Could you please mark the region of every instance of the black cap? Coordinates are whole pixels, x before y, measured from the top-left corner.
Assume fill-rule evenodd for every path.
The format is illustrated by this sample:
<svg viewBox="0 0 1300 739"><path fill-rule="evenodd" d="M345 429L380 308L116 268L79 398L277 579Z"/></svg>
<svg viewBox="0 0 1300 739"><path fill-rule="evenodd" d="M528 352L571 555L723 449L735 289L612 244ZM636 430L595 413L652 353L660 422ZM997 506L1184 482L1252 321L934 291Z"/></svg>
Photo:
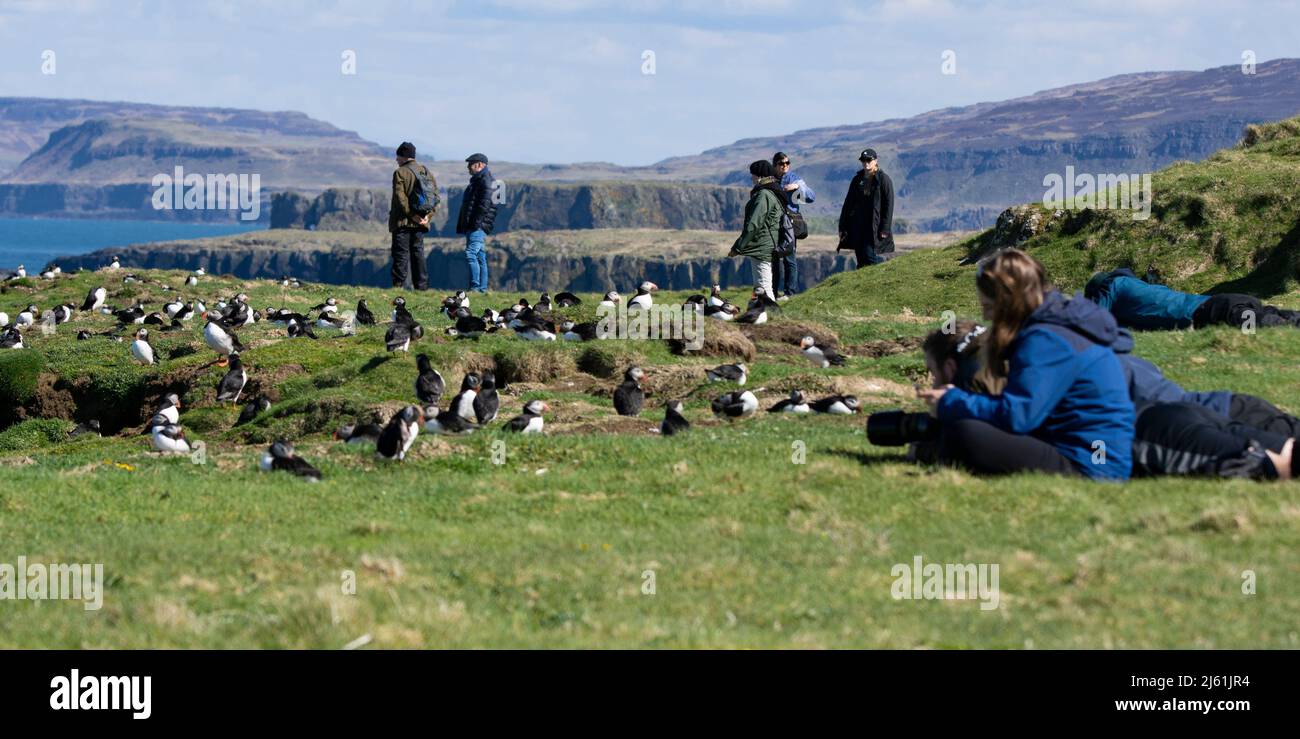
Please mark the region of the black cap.
<svg viewBox="0 0 1300 739"><path fill-rule="evenodd" d="M774 177L774 169L772 163L766 160L758 160L751 163L749 170L752 175L763 177Z"/></svg>
<svg viewBox="0 0 1300 739"><path fill-rule="evenodd" d="M478 163L489 164L488 159L483 153L475 153L467 157L465 161L468 163Z"/></svg>
<svg viewBox="0 0 1300 739"><path fill-rule="evenodd" d="M867 148L862 151L859 157L859 161L863 161L863 162L877 159L877 155L875 150L871 148Z"/></svg>
<svg viewBox="0 0 1300 739"><path fill-rule="evenodd" d="M410 142L404 142L396 149L396 155L400 157L412 158L412 159L416 157L416 148L414 144Z"/></svg>

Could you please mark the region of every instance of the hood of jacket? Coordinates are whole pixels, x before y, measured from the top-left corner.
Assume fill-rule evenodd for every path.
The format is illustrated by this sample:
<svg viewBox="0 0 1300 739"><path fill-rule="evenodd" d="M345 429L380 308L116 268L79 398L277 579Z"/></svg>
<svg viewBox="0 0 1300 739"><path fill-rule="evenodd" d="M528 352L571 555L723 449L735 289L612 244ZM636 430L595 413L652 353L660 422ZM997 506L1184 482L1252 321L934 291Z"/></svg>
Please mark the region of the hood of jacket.
<svg viewBox="0 0 1300 739"><path fill-rule="evenodd" d="M1113 346L1120 337L1120 330L1114 316L1107 310L1077 293L1073 298L1068 299L1056 291L1051 291L1045 297L1043 302L1026 320L1022 330L1037 324L1063 327L1096 344L1104 346ZM1130 349L1132 341L1130 336Z"/></svg>

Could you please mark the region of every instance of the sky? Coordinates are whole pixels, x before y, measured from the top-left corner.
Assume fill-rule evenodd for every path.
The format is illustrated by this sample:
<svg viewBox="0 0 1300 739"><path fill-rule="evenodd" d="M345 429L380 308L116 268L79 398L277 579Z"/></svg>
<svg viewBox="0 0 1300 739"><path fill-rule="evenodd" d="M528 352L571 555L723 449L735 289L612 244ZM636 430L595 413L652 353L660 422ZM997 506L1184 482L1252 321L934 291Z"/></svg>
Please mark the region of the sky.
<svg viewBox="0 0 1300 739"><path fill-rule="evenodd" d="M908 116L940 108L1011 98L1058 86L1134 72L1239 65L1246 50L1258 60L1300 56L1300 4L1290 0L1102 0L1055 4L1001 0L710 0L426 0L277 0L273 2L108 0L0 0L0 96L33 96L302 111L389 147L411 139L425 158L458 159L478 150L498 160L559 163L597 161L639 166L752 137ZM54 74L43 68L46 50L54 52Z"/></svg>

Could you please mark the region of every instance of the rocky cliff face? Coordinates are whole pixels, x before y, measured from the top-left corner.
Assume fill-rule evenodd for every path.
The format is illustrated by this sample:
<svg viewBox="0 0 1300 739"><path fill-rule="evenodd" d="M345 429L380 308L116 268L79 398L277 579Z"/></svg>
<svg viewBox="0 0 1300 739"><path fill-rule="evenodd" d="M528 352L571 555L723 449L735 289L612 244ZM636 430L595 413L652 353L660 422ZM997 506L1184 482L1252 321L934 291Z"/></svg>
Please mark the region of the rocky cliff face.
<svg viewBox="0 0 1300 739"><path fill-rule="evenodd" d="M606 230L585 232L513 232L490 238L487 252L493 290L520 291L562 290L603 292L610 289L633 290L643 280L650 279L664 289L699 289L716 283L726 287L753 284L748 260L724 256L735 234ZM230 274L245 278L276 278L286 274L311 282L391 286L387 233L332 233L289 230L274 230L236 236L109 249L54 260L65 270L96 269L117 255L126 267L191 270L200 267L213 274ZM425 241L431 286L438 289L458 289L468 284L468 271L461 238L432 238ZM809 247L800 254L800 275L803 286L811 286L833 273L854 267L852 254L834 252L831 237L809 237ZM673 243L656 239L674 238Z"/></svg>
<svg viewBox="0 0 1300 739"><path fill-rule="evenodd" d="M578 184L502 181L502 203L498 205L495 231L633 228L732 230L741 228L749 190L741 187L647 182ZM280 193L271 198L271 228L300 228L332 231L367 230L386 224L391 192L385 189L331 189L313 198L297 193ZM433 219L433 234L455 235L455 219L464 195L461 187L445 188L444 205Z"/></svg>
<svg viewBox="0 0 1300 739"><path fill-rule="evenodd" d="M146 184L129 184L102 186L51 184L0 184L0 214L21 217L27 216L57 218L113 218L143 220L169 220L199 222L228 222L240 218L237 210L176 209L154 210L151 202L154 188ZM269 200L264 195L259 221L268 222Z"/></svg>

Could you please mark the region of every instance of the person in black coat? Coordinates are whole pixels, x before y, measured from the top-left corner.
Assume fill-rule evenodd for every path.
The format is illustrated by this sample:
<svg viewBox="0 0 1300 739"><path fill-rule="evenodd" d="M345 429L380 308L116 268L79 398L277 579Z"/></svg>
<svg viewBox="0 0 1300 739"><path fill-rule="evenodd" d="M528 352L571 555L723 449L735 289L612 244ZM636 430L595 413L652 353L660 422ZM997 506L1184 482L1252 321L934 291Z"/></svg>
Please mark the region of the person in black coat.
<svg viewBox="0 0 1300 739"><path fill-rule="evenodd" d="M471 175L470 182L463 195L457 222L457 233L466 235L466 256L469 267L471 283L468 290L486 293L488 288L488 269L485 251L486 235L492 233L496 214L495 181L487 167L489 159L481 153L475 153L466 159L467 168Z"/></svg>
<svg viewBox="0 0 1300 739"><path fill-rule="evenodd" d="M858 172L850 183L842 208L838 226L840 241L838 250L847 248L855 251L858 268L885 261L878 254L894 252L892 221L894 205L894 188L891 178L879 169L876 152L869 148L861 152L859 159L862 163L862 170Z"/></svg>

